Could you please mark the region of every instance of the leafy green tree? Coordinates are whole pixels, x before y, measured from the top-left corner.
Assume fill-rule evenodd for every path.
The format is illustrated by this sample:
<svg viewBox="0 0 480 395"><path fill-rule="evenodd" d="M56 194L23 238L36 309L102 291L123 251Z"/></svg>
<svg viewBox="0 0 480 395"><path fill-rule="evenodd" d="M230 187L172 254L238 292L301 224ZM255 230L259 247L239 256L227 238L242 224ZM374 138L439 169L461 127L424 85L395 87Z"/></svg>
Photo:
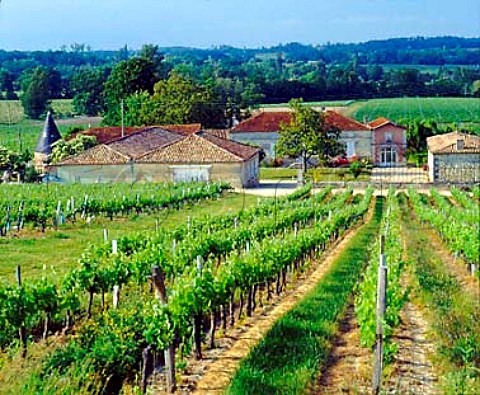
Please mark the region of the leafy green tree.
<svg viewBox="0 0 480 395"><path fill-rule="evenodd" d="M158 45L150 44L146 44L142 46L139 55L139 57L152 61L154 66L154 72L156 80L164 79L168 77L168 66L164 63L165 57L160 51Z"/></svg>
<svg viewBox="0 0 480 395"><path fill-rule="evenodd" d="M14 91L14 77L12 73L5 69L0 69L0 94L3 90L5 93L5 99L8 100L15 100L18 98L17 97Z"/></svg>
<svg viewBox="0 0 480 395"><path fill-rule="evenodd" d="M58 162L70 156L79 154L85 150L91 148L97 144L96 138L93 136L80 135L72 140L66 141L61 139L54 143L52 147L52 154L51 159L52 163Z"/></svg>
<svg viewBox="0 0 480 395"><path fill-rule="evenodd" d="M284 156L297 157L301 158L304 172L307 170L307 163L311 157L317 156L320 162L324 163L331 157L340 154L344 151L343 145L338 141L340 136L340 129L327 125L323 113L316 111L311 108L302 105L303 99L294 99L289 102L292 111L293 109L291 123L281 125L280 132L280 136L277 145L277 154Z"/></svg>
<svg viewBox="0 0 480 395"><path fill-rule="evenodd" d="M22 96L21 97L21 102L27 116L34 119L38 119L45 114L49 107L50 103L50 92L48 83L49 73L44 68L38 67L33 72L26 82L26 87Z"/></svg>
<svg viewBox="0 0 480 395"><path fill-rule="evenodd" d="M129 96L135 93L145 91L152 93L156 79L155 74L155 64L153 60L142 57L135 57L116 64L104 85L104 95L106 110L104 114L104 122L108 125L118 125L121 121L121 102Z"/></svg>
<svg viewBox="0 0 480 395"><path fill-rule="evenodd" d="M107 69L88 69L79 71L72 77L71 88L74 93L73 102L74 110L79 113L94 116L100 114L104 109L104 103L103 88L108 76L109 70Z"/></svg>
<svg viewBox="0 0 480 395"><path fill-rule="evenodd" d="M411 124L410 124L407 130L407 145L409 153L421 153L422 151L426 151L427 147L426 139L438 133L438 128L436 122L429 120L416 120Z"/></svg>
<svg viewBox="0 0 480 395"><path fill-rule="evenodd" d="M167 80L156 82L152 96L145 91L131 95L125 101L125 123L130 126L160 124L181 124L198 122L207 127L223 126L225 122L225 106L221 104L211 88L196 83L191 79L172 72Z"/></svg>

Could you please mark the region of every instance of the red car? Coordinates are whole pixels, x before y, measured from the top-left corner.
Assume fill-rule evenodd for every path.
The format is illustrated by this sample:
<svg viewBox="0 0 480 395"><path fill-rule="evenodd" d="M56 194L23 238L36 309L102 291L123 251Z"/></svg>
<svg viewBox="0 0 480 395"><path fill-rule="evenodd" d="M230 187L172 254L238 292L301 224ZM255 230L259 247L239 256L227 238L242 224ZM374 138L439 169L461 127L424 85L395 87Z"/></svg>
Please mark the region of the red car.
<svg viewBox="0 0 480 395"><path fill-rule="evenodd" d="M335 157L330 161L330 165L333 167L340 167L348 165L350 163L348 159L343 157Z"/></svg>

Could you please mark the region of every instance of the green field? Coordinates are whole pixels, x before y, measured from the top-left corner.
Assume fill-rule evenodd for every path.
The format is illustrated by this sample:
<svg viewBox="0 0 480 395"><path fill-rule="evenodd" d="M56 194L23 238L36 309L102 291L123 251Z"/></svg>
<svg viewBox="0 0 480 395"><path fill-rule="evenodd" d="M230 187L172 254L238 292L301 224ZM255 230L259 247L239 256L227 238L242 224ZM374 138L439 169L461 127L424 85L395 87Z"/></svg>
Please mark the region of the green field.
<svg viewBox="0 0 480 395"><path fill-rule="evenodd" d="M304 104L308 106L311 107L339 107L348 106L356 101L352 100L343 100L341 101L323 101L309 102ZM261 103L260 108L280 108L287 107L290 105L287 103L277 103L275 104L262 104Z"/></svg>
<svg viewBox="0 0 480 395"><path fill-rule="evenodd" d="M405 97L401 98L376 99L364 100L349 100L335 101L313 102L306 103L306 105L313 107L345 107L340 110L343 114L362 122L366 119L372 120L378 117L386 117L396 122L406 124L411 120L431 119L444 126L448 124L458 127L464 127L480 132L480 99L476 98L454 98L432 97L428 98L416 97ZM268 104L260 105L260 108L270 109L273 108L279 109L284 108L288 108L288 103L283 103L279 104Z"/></svg>
<svg viewBox="0 0 480 395"><path fill-rule="evenodd" d="M345 112L345 114L362 122L366 116L370 121L381 116L386 117L398 122L403 122L415 119L432 119L439 123L472 124L476 124L476 128L480 128L480 99L474 98L395 98L391 99L375 99L363 101L357 101L349 105Z"/></svg>
<svg viewBox="0 0 480 395"><path fill-rule="evenodd" d="M15 151L29 149L33 151L38 137L42 130L43 126L43 120L32 120L26 118L22 107L20 101L5 101L0 101L0 145L4 146ZM99 124L100 118L84 117L73 117L72 99L52 100L52 106L55 113L55 117L61 134L64 135L71 126L77 126L85 128Z"/></svg>

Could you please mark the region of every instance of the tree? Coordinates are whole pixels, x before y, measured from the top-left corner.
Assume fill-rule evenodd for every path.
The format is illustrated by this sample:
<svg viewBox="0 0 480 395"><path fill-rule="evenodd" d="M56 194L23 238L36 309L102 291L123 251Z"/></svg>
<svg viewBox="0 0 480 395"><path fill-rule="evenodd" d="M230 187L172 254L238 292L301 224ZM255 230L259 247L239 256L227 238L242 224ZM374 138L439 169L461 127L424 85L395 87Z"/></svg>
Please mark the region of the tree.
<svg viewBox="0 0 480 395"><path fill-rule="evenodd" d="M0 94L3 90L5 93L5 99L8 100L16 100L18 99L14 91L14 77L12 73L5 69L0 69Z"/></svg>
<svg viewBox="0 0 480 395"><path fill-rule="evenodd" d="M50 92L48 84L49 74L44 68L38 67L33 72L26 82L26 88L21 98L22 105L27 116L34 119L38 119L45 114L48 109L50 102Z"/></svg>
<svg viewBox="0 0 480 395"><path fill-rule="evenodd" d="M318 156L320 162L325 163L329 158L343 153L344 147L338 140L340 136L340 129L329 125L325 121L325 116L321 113L303 105L303 99L293 99L288 103L293 111L290 123L281 125L280 130L280 135L277 146L277 154L282 155L301 158L304 172L307 170L307 164L310 158L314 156Z"/></svg>
<svg viewBox="0 0 480 395"><path fill-rule="evenodd" d="M154 94L152 95L145 91L133 94L125 99L125 124L131 126L140 125L200 123L206 127L216 127L225 125L225 105L220 103L218 98L209 87L196 83L191 79L172 72L167 80L156 82L154 89Z"/></svg>
<svg viewBox="0 0 480 395"><path fill-rule="evenodd" d="M156 81L155 72L155 65L152 60L144 57L135 57L116 64L104 85L104 94L106 110L104 114L104 122L108 125L118 125L121 121L121 109L120 102L135 93L145 91L152 93L154 85Z"/></svg>
<svg viewBox="0 0 480 395"><path fill-rule="evenodd" d="M432 136L438 133L437 125L434 121L428 120L415 120L413 124L409 125L407 132L407 143L408 149L410 153L420 153L427 150L427 138Z"/></svg>
<svg viewBox="0 0 480 395"><path fill-rule="evenodd" d="M73 102L74 110L79 113L94 116L100 114L104 109L104 101L103 90L104 84L107 79L110 70L106 69L89 69L85 70L81 70L74 75L71 82L71 87L74 93Z"/></svg>
<svg viewBox="0 0 480 395"><path fill-rule="evenodd" d="M66 141L61 139L54 143L52 147L52 154L51 159L52 163L58 162L70 156L78 154L98 144L95 136L80 135L72 140Z"/></svg>

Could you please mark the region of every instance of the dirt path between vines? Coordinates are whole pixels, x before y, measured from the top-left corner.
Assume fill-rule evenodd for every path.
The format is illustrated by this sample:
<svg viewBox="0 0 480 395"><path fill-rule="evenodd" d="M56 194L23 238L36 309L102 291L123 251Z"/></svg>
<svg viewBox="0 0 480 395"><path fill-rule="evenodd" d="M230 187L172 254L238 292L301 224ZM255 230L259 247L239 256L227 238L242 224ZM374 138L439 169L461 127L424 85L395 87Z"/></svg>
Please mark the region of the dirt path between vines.
<svg viewBox="0 0 480 395"><path fill-rule="evenodd" d="M451 274L455 276L464 289L476 297L480 297L480 281L470 274L467 265L463 259L455 257L445 245L437 233L432 229L428 227L422 227L415 218L415 222L418 226L426 235L430 242L430 246L441 258L446 265Z"/></svg>
<svg viewBox="0 0 480 395"><path fill-rule="evenodd" d="M436 387L438 379L435 369L431 361L435 351L435 344L432 336L429 332L429 323L425 318L422 309L413 302L407 302L404 307L401 316L402 323L391 340L398 345L398 353L394 356L394 360L392 366L392 372L386 384L386 394L418 395L433 395L438 394Z"/></svg>
<svg viewBox="0 0 480 395"><path fill-rule="evenodd" d="M338 334L332 345L332 351L328 358L325 366L311 393L320 395L357 394L369 394L371 384L370 384L372 365L372 354L369 350L360 346L360 329L355 315L353 301L349 305L346 311L345 316L339 324Z"/></svg>
<svg viewBox="0 0 480 395"><path fill-rule="evenodd" d="M430 324L426 318L425 311L419 303L415 294L416 287L413 279L412 266L407 264L405 268L401 281L403 288L411 287L410 299L405 304L400 314L401 318L401 323L392 337L392 342L398 345L398 351L393 360L390 373L385 385L385 394L426 395L437 395L438 374L432 362L436 349L435 341L430 330ZM409 250L428 247L423 245L419 245L416 239L418 232L424 233L428 239L429 235L427 229L417 229L418 222L413 217L404 219L402 229L404 244L403 260L407 262L412 258ZM404 215L408 216L413 214L407 212L403 207Z"/></svg>
<svg viewBox="0 0 480 395"><path fill-rule="evenodd" d="M334 261L362 226L371 220L374 211L372 204L366 218L353 228L346 231L342 238L331 246L323 256L314 264L309 272L297 281L295 285L277 298L260 313L246 319L242 327L228 331L223 340L219 338L217 342L220 347L213 350L206 350L204 360L199 362L192 362L188 369L189 375L182 375L179 381L179 394L212 395L223 394L227 388L240 363L249 353L252 348L260 342L277 320L290 310L311 291L324 276Z"/></svg>

